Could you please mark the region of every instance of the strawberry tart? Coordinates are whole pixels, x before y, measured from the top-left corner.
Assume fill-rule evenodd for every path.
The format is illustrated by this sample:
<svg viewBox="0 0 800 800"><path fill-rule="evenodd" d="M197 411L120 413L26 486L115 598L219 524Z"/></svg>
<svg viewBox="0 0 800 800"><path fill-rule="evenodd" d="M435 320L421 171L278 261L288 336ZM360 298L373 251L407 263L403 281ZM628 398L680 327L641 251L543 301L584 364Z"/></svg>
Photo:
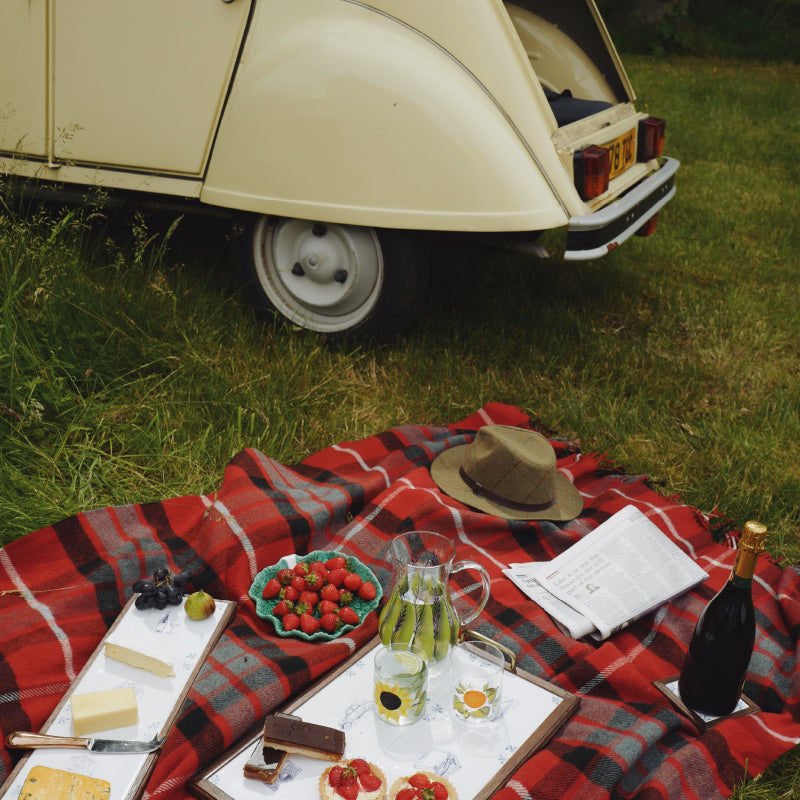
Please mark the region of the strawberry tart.
<svg viewBox="0 0 800 800"><path fill-rule="evenodd" d="M436 775L432 772L420 771L408 777L401 777L392 784L388 796L388 800L458 800L457 794L451 783L442 777Z"/></svg>
<svg viewBox="0 0 800 800"><path fill-rule="evenodd" d="M319 792L322 800L384 800L386 793L387 785L385 777L379 768L363 759L357 758L340 761L325 770L322 774L319 781Z"/></svg>

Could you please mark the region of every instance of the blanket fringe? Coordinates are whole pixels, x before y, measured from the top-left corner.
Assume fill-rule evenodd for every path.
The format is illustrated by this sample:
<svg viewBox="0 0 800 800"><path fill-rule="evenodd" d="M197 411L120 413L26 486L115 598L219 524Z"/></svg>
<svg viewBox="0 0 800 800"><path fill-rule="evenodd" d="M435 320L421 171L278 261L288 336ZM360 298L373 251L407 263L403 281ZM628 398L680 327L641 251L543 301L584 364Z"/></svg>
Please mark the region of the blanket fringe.
<svg viewBox="0 0 800 800"><path fill-rule="evenodd" d="M80 588L80 585L74 584L73 585L62 587L56 587L49 589L36 590L32 589L26 589L22 590L18 589L9 589L0 591L0 597L12 594L22 595L29 594L43 594L52 592L61 591L77 588Z"/></svg>

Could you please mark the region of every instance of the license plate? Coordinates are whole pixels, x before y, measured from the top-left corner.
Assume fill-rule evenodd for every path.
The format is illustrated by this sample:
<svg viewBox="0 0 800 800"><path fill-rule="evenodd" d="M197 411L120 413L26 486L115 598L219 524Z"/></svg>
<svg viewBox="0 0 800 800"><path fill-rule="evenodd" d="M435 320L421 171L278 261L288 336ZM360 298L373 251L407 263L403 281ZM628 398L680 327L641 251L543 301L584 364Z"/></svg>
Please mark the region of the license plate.
<svg viewBox="0 0 800 800"><path fill-rule="evenodd" d="M636 128L630 130L611 142L603 145L610 150L610 178L614 178L627 169L630 165L634 163L636 156Z"/></svg>

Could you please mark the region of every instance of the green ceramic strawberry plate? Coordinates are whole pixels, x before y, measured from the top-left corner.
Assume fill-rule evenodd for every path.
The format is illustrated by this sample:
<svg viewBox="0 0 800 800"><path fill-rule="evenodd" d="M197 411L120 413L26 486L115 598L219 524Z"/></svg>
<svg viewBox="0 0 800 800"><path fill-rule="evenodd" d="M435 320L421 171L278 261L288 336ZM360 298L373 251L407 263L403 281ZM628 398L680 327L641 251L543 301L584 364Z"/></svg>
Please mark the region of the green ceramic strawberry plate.
<svg viewBox="0 0 800 800"><path fill-rule="evenodd" d="M371 569L355 557L332 551L314 551L305 556L297 556L293 554L262 570L257 574L249 590L249 597L254 601L257 616L271 621L278 635L295 637L310 641L330 641L358 627L370 612L377 608L383 595L382 587ZM286 630L283 617L273 613L286 592L265 599L264 590L273 578L279 581L278 573L286 569L294 569L297 563L307 563L311 572L319 570L321 577L316 580L316 586L308 586L305 590L317 592L318 597L327 581L326 571L320 570L318 564L312 571L311 566L317 562L325 563L336 557L345 558L345 571L359 576L361 584L370 583L376 588L374 598L369 591L360 596L358 590L350 591L352 598L345 596L337 603L340 610L345 606L351 608L357 617L358 622L339 622L336 630L329 632L320 627L312 632L303 631L299 625L290 630ZM317 605L308 611L317 619L321 618ZM348 587L341 585L338 591ZM299 598L289 602L298 602Z"/></svg>

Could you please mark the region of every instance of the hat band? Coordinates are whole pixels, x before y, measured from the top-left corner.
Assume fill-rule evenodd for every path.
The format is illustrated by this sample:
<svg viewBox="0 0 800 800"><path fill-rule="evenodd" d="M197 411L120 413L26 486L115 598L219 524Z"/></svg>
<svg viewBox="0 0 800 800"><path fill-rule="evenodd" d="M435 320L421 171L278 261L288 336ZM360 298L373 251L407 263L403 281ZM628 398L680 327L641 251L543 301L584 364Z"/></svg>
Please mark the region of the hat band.
<svg viewBox="0 0 800 800"><path fill-rule="evenodd" d="M510 500L488 489L475 480L460 465L459 470L460 476L471 490L476 494L489 500L497 504L513 510L526 511L542 511L551 507L555 501L555 496L546 502L538 504L526 503Z"/></svg>

